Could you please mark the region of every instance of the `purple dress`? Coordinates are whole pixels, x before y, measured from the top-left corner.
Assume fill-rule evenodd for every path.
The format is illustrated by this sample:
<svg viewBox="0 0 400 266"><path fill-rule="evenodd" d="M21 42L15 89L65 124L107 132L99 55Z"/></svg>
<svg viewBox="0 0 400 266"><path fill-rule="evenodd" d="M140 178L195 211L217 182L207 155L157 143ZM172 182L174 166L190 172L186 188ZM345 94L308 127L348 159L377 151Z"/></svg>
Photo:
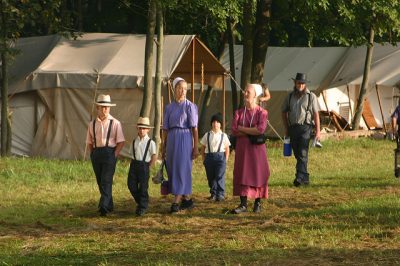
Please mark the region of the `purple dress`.
<svg viewBox="0 0 400 266"><path fill-rule="evenodd" d="M198 113L197 106L188 100L184 100L182 103L174 102L166 106L164 114L163 129L167 131L166 165L170 188L171 193L175 195L187 195L192 194L192 158L193 142L192 129L198 126Z"/></svg>
<svg viewBox="0 0 400 266"><path fill-rule="evenodd" d="M246 196L250 198L268 198L268 181L270 173L265 145L257 145L251 144L247 136L239 136L236 141L234 168L233 175L234 175L233 184L233 196ZM243 108L236 111L232 123L232 130L234 134L238 134L238 126L241 125L247 127L255 127L261 132L266 131L268 115L267 111L258 106L253 110L246 110Z"/></svg>

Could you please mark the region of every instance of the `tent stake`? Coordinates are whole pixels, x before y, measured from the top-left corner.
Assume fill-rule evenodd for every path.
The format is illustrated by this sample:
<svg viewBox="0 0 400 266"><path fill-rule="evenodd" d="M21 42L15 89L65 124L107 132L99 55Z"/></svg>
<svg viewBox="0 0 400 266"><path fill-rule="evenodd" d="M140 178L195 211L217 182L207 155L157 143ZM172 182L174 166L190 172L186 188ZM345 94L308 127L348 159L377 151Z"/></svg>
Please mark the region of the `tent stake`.
<svg viewBox="0 0 400 266"><path fill-rule="evenodd" d="M378 84L376 84L375 87L377 95L379 105L380 109L381 116L382 118L382 122L385 133L385 137L387 134L387 130L384 117L382 109L380 96L378 88Z"/></svg>

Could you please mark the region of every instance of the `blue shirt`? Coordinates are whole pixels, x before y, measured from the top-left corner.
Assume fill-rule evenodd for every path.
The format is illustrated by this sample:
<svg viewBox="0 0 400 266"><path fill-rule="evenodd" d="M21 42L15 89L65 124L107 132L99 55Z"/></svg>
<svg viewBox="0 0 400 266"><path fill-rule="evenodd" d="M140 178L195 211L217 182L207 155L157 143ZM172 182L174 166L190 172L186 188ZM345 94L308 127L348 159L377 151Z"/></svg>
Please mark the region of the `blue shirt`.
<svg viewBox="0 0 400 266"><path fill-rule="evenodd" d="M400 124L400 105L398 106L397 106L395 110L391 116L392 118L396 118L397 122L397 124Z"/></svg>

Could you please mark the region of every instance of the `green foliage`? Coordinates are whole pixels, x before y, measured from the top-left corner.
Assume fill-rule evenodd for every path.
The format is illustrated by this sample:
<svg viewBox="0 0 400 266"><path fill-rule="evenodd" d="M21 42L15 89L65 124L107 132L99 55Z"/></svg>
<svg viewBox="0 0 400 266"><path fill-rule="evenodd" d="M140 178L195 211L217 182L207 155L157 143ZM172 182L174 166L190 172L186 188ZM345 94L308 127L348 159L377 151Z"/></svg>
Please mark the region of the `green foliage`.
<svg viewBox="0 0 400 266"><path fill-rule="evenodd" d="M308 32L321 35L324 40L336 40L340 45L353 46L359 46L366 45L368 41L369 28L372 27L376 33L376 42L390 42L393 44L399 40L400 36L400 3L399 1L392 1L380 0L374 1L360 0L356 1L342 0L337 0L333 1L324 1L322 5L320 1L305 1L305 19L303 23ZM318 25L318 29L314 28L314 25Z"/></svg>

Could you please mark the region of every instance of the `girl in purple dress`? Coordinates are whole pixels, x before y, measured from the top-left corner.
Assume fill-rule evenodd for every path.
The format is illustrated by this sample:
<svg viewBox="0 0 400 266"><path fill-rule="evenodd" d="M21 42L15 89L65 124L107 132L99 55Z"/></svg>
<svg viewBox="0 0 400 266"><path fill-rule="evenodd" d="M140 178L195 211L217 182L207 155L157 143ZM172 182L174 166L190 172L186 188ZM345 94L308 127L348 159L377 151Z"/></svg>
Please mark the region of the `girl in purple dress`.
<svg viewBox="0 0 400 266"><path fill-rule="evenodd" d="M199 155L198 148L198 113L197 106L188 100L186 98L187 84L185 80L181 78L177 78L173 81L174 95L175 101L166 106L164 113L163 130L163 144L162 155L166 160L166 167L169 180L170 192L175 196L174 201L171 207L171 214L181 210L193 208L193 202L190 196L192 193L192 161Z"/></svg>
<svg viewBox="0 0 400 266"><path fill-rule="evenodd" d="M255 198L253 212L261 212L261 198L268 198L268 179L270 174L266 151L266 147L264 144L258 145L250 142L248 135L259 135L264 133L266 129L268 115L267 111L259 106L256 101L258 96L262 95L262 89L260 85L256 84L248 84L245 90L244 95L245 106L235 112L232 124L232 132L236 137L235 158L233 176L234 174L233 187L233 196L240 196L240 205L236 208L232 210L232 213L237 214L247 211L247 198Z"/></svg>

